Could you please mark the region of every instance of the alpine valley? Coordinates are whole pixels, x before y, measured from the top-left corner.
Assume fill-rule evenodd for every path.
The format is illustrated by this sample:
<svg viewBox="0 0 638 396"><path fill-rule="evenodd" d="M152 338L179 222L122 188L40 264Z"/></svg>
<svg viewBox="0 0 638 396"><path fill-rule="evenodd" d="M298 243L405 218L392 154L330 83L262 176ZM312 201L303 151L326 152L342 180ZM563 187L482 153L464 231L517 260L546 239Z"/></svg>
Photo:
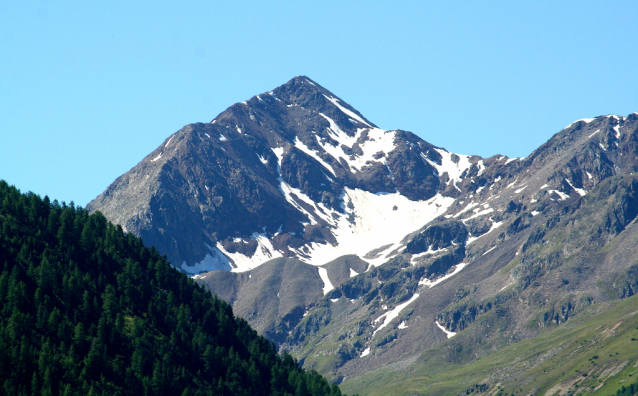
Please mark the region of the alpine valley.
<svg viewBox="0 0 638 396"><path fill-rule="evenodd" d="M233 305L234 313L312 370L328 377L346 392L367 395L548 394L611 394L635 382L631 376L638 373L638 306L634 296L638 289L638 114L601 116L572 123L524 159L454 154L405 130L382 130L340 98L303 75L267 93L233 105L209 123L191 123L167 138L164 143L87 205L166 255L172 264Z"/></svg>

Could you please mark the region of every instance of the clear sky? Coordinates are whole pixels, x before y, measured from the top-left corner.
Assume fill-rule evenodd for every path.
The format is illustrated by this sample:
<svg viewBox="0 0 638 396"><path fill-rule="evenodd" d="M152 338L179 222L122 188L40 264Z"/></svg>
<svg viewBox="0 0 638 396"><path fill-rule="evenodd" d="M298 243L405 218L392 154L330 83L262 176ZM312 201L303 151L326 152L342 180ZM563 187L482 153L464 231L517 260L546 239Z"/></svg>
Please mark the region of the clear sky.
<svg viewBox="0 0 638 396"><path fill-rule="evenodd" d="M0 1L0 177L22 189L84 206L182 126L194 122L208 122L232 104L277 87L297 75L307 75L353 106L381 128L410 130L431 143L460 154L525 156L573 121L605 114L626 115L638 111L638 1L312 1L77 1Z"/></svg>

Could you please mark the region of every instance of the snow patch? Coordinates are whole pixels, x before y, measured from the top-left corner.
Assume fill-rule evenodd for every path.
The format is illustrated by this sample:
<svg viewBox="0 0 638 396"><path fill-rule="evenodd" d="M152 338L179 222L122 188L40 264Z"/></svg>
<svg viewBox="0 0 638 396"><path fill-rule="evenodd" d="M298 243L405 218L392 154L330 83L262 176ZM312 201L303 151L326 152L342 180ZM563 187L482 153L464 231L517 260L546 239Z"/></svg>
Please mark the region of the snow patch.
<svg viewBox="0 0 638 396"><path fill-rule="evenodd" d="M309 155L319 162L322 166L332 173L333 176L337 176L336 175L333 168L322 159L316 152L312 150L302 142L297 138L299 137L295 137L294 143L295 147L296 147L305 153Z"/></svg>
<svg viewBox="0 0 638 396"><path fill-rule="evenodd" d="M548 190L549 193L555 193L560 196L559 200L565 200L569 198L569 195L560 191L556 190Z"/></svg>
<svg viewBox="0 0 638 396"><path fill-rule="evenodd" d="M424 285L430 288L446 280L455 275L463 269L467 264L465 263L461 263L456 265L453 272L449 273L444 276L433 281L429 280L430 279L424 278L418 282L419 285Z"/></svg>
<svg viewBox="0 0 638 396"><path fill-rule="evenodd" d="M222 141L227 141L227 138L222 134L220 134L219 140Z"/></svg>
<svg viewBox="0 0 638 396"><path fill-rule="evenodd" d="M196 263L191 266L187 265L185 261L184 261L179 269L186 273L189 276L195 276L200 274L217 270L232 270L228 259L221 251L206 244L206 247L211 250L211 254L207 254L202 261Z"/></svg>
<svg viewBox="0 0 638 396"><path fill-rule="evenodd" d="M615 136L617 140L619 140L621 136L620 129L620 123L612 128L615 132Z"/></svg>
<svg viewBox="0 0 638 396"><path fill-rule="evenodd" d="M317 206L312 199L303 193L298 189L294 188L289 185L280 177L276 179L279 181L279 189L289 203L295 207L296 209L305 214L310 220L309 224L313 225L318 223L317 219L315 218L316 212L320 211L320 207L324 208L322 203ZM307 204L314 208L315 215L304 208L298 201L302 201Z"/></svg>
<svg viewBox="0 0 638 396"><path fill-rule="evenodd" d="M334 287L330 281L327 272L328 271L324 268L319 267L318 270L319 275L324 284L323 290L323 294L325 295L329 292L334 289Z"/></svg>
<svg viewBox="0 0 638 396"><path fill-rule="evenodd" d="M474 209L474 211L476 213L467 218L462 220L465 224L468 221L477 217L483 216L488 214L494 212L494 210L493 208L489 208L481 211L479 208Z"/></svg>
<svg viewBox="0 0 638 396"><path fill-rule="evenodd" d="M351 278L356 276L360 274L358 273L354 270L351 268L350 269L350 276Z"/></svg>
<svg viewBox="0 0 638 396"><path fill-rule="evenodd" d="M397 328L400 329L404 329L408 327L409 326L407 326L405 321L402 321L398 326Z"/></svg>
<svg viewBox="0 0 638 396"><path fill-rule="evenodd" d="M323 96L336 106L344 113L350 117L353 118L359 122L369 127L373 127L365 121L359 116L355 113L339 104L339 100L335 98L329 97L325 95Z"/></svg>
<svg viewBox="0 0 638 396"><path fill-rule="evenodd" d="M479 160L477 164L478 170L477 176L479 176L484 172L486 168L483 160Z"/></svg>
<svg viewBox="0 0 638 396"><path fill-rule="evenodd" d="M162 155L161 151L160 154L158 156L151 160L151 162L154 162L160 159Z"/></svg>
<svg viewBox="0 0 638 396"><path fill-rule="evenodd" d="M444 331L448 339L452 337L457 334L457 333L449 331L444 327L441 325L440 325L438 321L435 321L436 326L443 331Z"/></svg>
<svg viewBox="0 0 638 396"><path fill-rule="evenodd" d="M375 161L385 163L385 161L379 161L374 159L374 155L379 152L388 153L395 149L394 139L397 131L387 131L377 128L358 128L354 136L350 136L339 127L334 120L322 113L318 113L329 122L328 130L332 138L337 141L337 145L335 146L328 142L322 143L320 137L316 134L317 142L322 148L326 152L338 161L341 157L352 169L360 170L371 161ZM364 142L359 144L363 155L349 155L344 152L341 146L352 147L358 140L365 130L368 134L368 139Z"/></svg>
<svg viewBox="0 0 638 396"><path fill-rule="evenodd" d="M383 323L372 333L372 339L376 333L385 327L394 319L399 315L401 311L414 301L420 296L416 293L407 301L401 304L397 305L394 309L383 314L373 321L376 323L383 319L384 319Z"/></svg>
<svg viewBox="0 0 638 396"><path fill-rule="evenodd" d="M453 217L458 217L462 214L479 205L479 203L477 203L471 202L473 203L468 204L464 209L454 215Z"/></svg>
<svg viewBox="0 0 638 396"><path fill-rule="evenodd" d="M427 251L419 253L412 255L411 260L411 265L415 265L417 260L422 257L426 255L430 255L438 253L447 251L447 248L438 249L433 251L431 246L429 246Z"/></svg>
<svg viewBox="0 0 638 396"><path fill-rule="evenodd" d="M510 162L523 160L525 158L523 157L519 157L515 158L512 158L508 159L505 163L505 165L509 164Z"/></svg>
<svg viewBox="0 0 638 396"><path fill-rule="evenodd" d="M234 262L236 268L232 268L232 272L244 272L257 267L264 262L277 257L283 257L281 253L273 247L273 246L269 238L264 234L253 233L251 239L255 240L258 245L254 253L250 258L238 252L230 253L226 251L220 242L217 242L217 249Z"/></svg>
<svg viewBox="0 0 638 396"><path fill-rule="evenodd" d="M483 253L482 256L483 256L494 250L496 247L497 246L493 246L493 247Z"/></svg>
<svg viewBox="0 0 638 396"><path fill-rule="evenodd" d="M466 242L466 246L469 245L477 240L482 237L489 234L490 233L501 225L503 224L502 220L501 222L493 222L491 227L490 230L483 234L477 237L472 237L468 238Z"/></svg>
<svg viewBox="0 0 638 396"><path fill-rule="evenodd" d="M360 357L364 357L368 355L369 355L370 351L370 347L369 347L365 349L360 356Z"/></svg>
<svg viewBox="0 0 638 396"><path fill-rule="evenodd" d="M277 147L271 149L278 159L278 165L279 167L278 172L280 175L280 167L282 162L284 149L283 147Z"/></svg>
<svg viewBox="0 0 638 396"><path fill-rule="evenodd" d="M574 186L569 179L566 179L566 182L581 196L585 196L587 193L587 191L581 188L578 188L574 187Z"/></svg>
<svg viewBox="0 0 638 396"><path fill-rule="evenodd" d="M421 157L437 169L438 175L441 176L445 173L447 173L450 180L456 187L456 182L461 180L461 175L473 165L470 163L469 156L465 155L450 153L444 150L436 148L435 150L441 155L441 166L430 160L421 152ZM453 154L458 157L458 161L454 162L452 159Z"/></svg>

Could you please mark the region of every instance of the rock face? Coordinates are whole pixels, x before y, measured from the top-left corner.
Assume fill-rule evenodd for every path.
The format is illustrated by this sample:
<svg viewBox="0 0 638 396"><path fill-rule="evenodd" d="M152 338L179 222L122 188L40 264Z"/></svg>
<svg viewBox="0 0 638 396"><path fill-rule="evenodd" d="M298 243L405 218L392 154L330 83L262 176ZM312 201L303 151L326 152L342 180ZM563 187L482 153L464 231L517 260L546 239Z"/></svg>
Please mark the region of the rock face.
<svg viewBox="0 0 638 396"><path fill-rule="evenodd" d="M460 182L477 162L479 157L460 157L427 143L410 132L381 130L336 96L306 77L297 77L279 88L230 107L211 122L188 125L169 137L162 145L120 178L86 207L91 210L100 210L111 220L122 225L168 256L175 266L192 275L218 269L245 271L276 257L297 258L316 265L324 264L343 255L354 253L363 256L380 246L397 245L401 238L443 212L458 193L458 188L447 188L450 181Z"/></svg>
<svg viewBox="0 0 638 396"><path fill-rule="evenodd" d="M526 158L482 157L454 154L426 142L408 131L382 131L350 106L307 77L297 77L277 89L232 106L208 124L186 125L88 205L167 254L171 261L233 305L236 313L313 369L347 384L390 363L399 370L422 360L424 351L450 342L443 360L457 364L477 359L512 343L538 334L572 318L594 303L632 296L638 291L638 278L635 259L638 255L638 113L625 116L604 116L573 122Z"/></svg>

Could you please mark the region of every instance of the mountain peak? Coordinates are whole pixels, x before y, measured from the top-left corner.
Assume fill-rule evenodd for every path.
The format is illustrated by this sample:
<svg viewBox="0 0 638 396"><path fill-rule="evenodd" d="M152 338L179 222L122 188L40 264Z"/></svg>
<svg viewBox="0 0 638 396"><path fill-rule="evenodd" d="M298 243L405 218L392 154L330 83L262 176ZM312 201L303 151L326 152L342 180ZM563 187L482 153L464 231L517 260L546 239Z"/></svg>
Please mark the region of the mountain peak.
<svg viewBox="0 0 638 396"><path fill-rule="evenodd" d="M624 296L635 294L638 276L631 257L636 257L638 186L637 168L638 116L603 116L572 123L526 158L482 157L450 153L404 130L380 130L344 101L306 76L299 76L272 90L231 106L210 123L190 124L175 134L88 205L167 255L173 265L192 276L225 268L196 278L235 303L235 307L286 349L298 352L305 363L343 378L418 354L452 336L459 342L476 338L491 348L493 340L517 340L527 337L531 330L561 323L594 301L607 301L611 292ZM492 320L505 320L506 327L497 328ZM326 355L335 355L335 360L324 366ZM445 361L455 361L459 355L446 355Z"/></svg>
<svg viewBox="0 0 638 396"><path fill-rule="evenodd" d="M575 134L569 127L525 160L458 155L434 146L408 131L379 129L343 100L306 76L297 76L281 86L230 107L211 122L190 124L170 137L143 161L116 181L89 205L156 246L178 267L191 274L217 269L248 270L276 257L296 258L317 266L347 254L355 254L372 264L379 265L405 250L404 237L440 216L457 216L478 200L490 198L484 213L500 210L496 197L508 202L521 193L548 186L567 197L574 191L589 190L598 176L594 168L566 179L546 164L560 153L575 153L592 143L598 157L615 155L624 135L624 121L601 117L589 123L576 123L583 129ZM542 176L530 182L526 175L529 166ZM497 218L483 221L481 230L499 222ZM605 166L610 160L601 162L606 172L613 175L613 167ZM624 156L616 161L621 168L626 160ZM590 139L602 139L598 145ZM510 192L512 185L522 186Z"/></svg>
<svg viewBox="0 0 638 396"><path fill-rule="evenodd" d="M287 82L274 89L270 92L276 92L280 93L285 92L291 93L300 91L305 90L312 92L334 96L331 92L322 86L318 83L306 76L296 76Z"/></svg>
<svg viewBox="0 0 638 396"><path fill-rule="evenodd" d="M176 266L192 274L215 269L249 270L276 256L299 258L313 264L322 264L344 254L354 246L361 257L381 245L397 245L404 235L390 234L385 231L409 224L409 232L414 231L433 216L442 214L449 200L441 195L458 188L441 186L437 169L447 160L455 170L446 180L462 177L463 167L470 167L475 159L454 163L448 153L405 131L386 131L378 128L350 105L308 77L299 76L272 90L231 106L209 123L192 123L171 136L139 164L117 180L102 194L89 204L91 210L100 210L113 220L161 249ZM360 226L356 221L374 215L374 224ZM354 236L343 239L351 227L355 227Z"/></svg>
<svg viewBox="0 0 638 396"><path fill-rule="evenodd" d="M349 130L352 125L356 127L372 127L376 129L376 125L369 121L353 107L330 91L306 76L297 76L284 84L270 91L254 96L246 101L238 103L232 106L211 122L215 123L229 116L229 110L235 117L247 111L241 107L248 107L248 114L257 111L266 111L272 115L277 113L288 118L307 117L312 112L315 116L322 114L331 118L340 124L339 120L345 121L345 125L339 125ZM300 109L306 110L300 113Z"/></svg>

